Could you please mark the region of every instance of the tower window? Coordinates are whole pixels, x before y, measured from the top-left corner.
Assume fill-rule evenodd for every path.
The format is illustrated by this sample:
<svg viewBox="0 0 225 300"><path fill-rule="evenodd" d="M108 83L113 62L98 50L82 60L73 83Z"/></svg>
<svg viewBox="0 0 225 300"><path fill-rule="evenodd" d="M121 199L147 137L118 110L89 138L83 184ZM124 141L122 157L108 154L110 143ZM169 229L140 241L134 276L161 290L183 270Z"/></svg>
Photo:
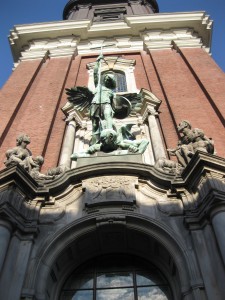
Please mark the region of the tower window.
<svg viewBox="0 0 225 300"><path fill-rule="evenodd" d="M126 77L125 73L121 71L110 71L109 73L114 75L116 82L116 89L113 91L118 92L127 92L127 88ZM104 75L108 73L108 71L102 73L103 77L102 75L102 81L104 77Z"/></svg>
<svg viewBox="0 0 225 300"><path fill-rule="evenodd" d="M95 9L94 14L94 21L98 22L105 21L112 21L116 20L123 19L124 14L126 14L126 8L124 7L109 7L111 8L107 8Z"/></svg>
<svg viewBox="0 0 225 300"><path fill-rule="evenodd" d="M104 257L98 258L93 261L89 262L80 269L72 273L65 283L61 293L60 300L103 300L107 299L114 300L151 300L155 299L164 300L172 300L170 289L167 281L155 266L149 265L135 257L132 257L120 255L110 255Z"/></svg>

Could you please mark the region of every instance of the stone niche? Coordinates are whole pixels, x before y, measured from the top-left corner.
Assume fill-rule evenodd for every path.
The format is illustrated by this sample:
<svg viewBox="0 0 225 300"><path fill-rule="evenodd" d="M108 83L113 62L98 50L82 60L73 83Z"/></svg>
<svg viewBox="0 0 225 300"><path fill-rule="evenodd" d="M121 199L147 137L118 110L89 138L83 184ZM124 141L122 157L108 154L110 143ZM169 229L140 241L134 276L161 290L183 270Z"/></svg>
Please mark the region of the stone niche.
<svg viewBox="0 0 225 300"><path fill-rule="evenodd" d="M115 126L118 128L124 125L132 124L132 128L131 131L136 140L146 139L150 142L145 152L142 154L140 159L133 156L132 160L141 163L152 165L160 158L167 157L158 118L158 111L161 101L156 96L146 89L137 90L134 76L135 60L129 60L119 57L105 57L106 62L102 63L102 72L113 71L113 72L122 71L125 77L127 84L127 91L117 93L115 94L125 97L131 101L133 109L127 118L123 119L114 119ZM79 111L74 108L73 104L68 101L64 106L62 110L66 117L66 127L62 150L59 162L59 166L64 166L68 168L74 168L80 166L88 165L93 162L89 159L83 160L81 159L71 162L70 155L75 152L85 152L88 148L90 143L92 131L92 123L91 123L88 110ZM87 67L89 74L89 81L88 86L90 90L94 90L93 81L93 71L94 63L89 63ZM108 153L106 156L98 153L92 156L101 156L105 161L107 155L111 160L113 156L121 156L120 160L128 159L128 155L124 156L122 150L118 153Z"/></svg>

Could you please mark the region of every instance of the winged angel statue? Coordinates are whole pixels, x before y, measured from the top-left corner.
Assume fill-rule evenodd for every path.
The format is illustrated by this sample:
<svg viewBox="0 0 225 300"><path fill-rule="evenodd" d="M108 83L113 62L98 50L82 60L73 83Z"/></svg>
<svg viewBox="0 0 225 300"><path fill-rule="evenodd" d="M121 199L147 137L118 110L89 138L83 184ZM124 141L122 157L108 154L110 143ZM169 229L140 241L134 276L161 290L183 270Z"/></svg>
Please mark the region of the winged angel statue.
<svg viewBox="0 0 225 300"><path fill-rule="evenodd" d="M90 114L90 118L92 122L92 138L88 150L84 153L74 153L70 158L75 161L79 157L88 156L98 151L109 152L119 149L123 149L133 153L143 153L148 145L148 140L136 140L130 131L133 124L124 125L117 129L112 118L122 119L126 118L130 113L132 109L132 102L138 102L136 101L130 101L125 97L120 95L116 95L114 91L116 87L116 81L113 73L107 72L101 79L101 64L105 57L101 54L97 59L94 68L94 79L95 89L94 93L86 87L77 86L66 90L69 102L73 103L75 110L82 111L89 108ZM135 104L137 108L141 104Z"/></svg>

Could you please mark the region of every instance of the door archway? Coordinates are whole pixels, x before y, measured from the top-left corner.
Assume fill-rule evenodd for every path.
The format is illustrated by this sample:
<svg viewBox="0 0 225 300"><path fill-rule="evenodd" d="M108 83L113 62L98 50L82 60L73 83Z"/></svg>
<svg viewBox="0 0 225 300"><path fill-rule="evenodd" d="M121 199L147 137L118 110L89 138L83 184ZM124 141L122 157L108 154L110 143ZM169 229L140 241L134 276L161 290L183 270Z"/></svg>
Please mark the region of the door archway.
<svg viewBox="0 0 225 300"><path fill-rule="evenodd" d="M194 290L190 284L192 278L200 278L197 266L182 244L177 236L167 227L158 221L132 213L127 215L122 214L87 216L77 222L72 223L53 236L51 241L46 242L39 254L39 259L33 267L33 277L29 279L31 288L35 291L35 296L37 300L53 300L59 299L66 281L73 272L89 261L101 256L114 255L115 258L121 255L137 257L137 259L146 261L148 265L154 266L166 281L166 285L170 291L166 296L173 295L173 300L188 299L195 299L194 294ZM140 286L135 284L133 288L137 290Z"/></svg>

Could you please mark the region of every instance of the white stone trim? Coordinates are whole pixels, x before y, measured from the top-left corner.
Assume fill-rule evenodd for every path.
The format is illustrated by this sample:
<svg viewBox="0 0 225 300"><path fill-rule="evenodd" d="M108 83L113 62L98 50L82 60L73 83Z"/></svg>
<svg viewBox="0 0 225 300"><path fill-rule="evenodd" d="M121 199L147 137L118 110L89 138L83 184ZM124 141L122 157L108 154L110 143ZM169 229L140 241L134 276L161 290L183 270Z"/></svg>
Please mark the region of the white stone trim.
<svg viewBox="0 0 225 300"><path fill-rule="evenodd" d="M50 48L50 55L57 56L70 55L72 48L78 46L78 53L80 54L97 52L91 46L92 42L98 40L103 40L110 43L115 42L115 46L103 51L130 51L143 49L143 41L140 36L140 32L159 31L161 37L163 32L167 32L172 29L172 33L189 28L194 34L197 40L195 44L188 43L188 47L196 46L201 39L202 43L201 46L205 48L210 49L211 42L212 22L209 17L205 12L185 12L183 13L166 13L137 16L126 16L123 21L113 22L92 23L88 20L76 21L72 20L43 23L16 26L11 30L9 38L15 63L21 57L29 59L30 58L40 57L41 53L30 55L23 53L31 51L30 44L34 43L36 46L40 41L40 46L45 47L42 50L47 50L47 44ZM159 48L169 48L169 40L164 39ZM72 41L70 47L65 41L62 43L61 39L67 38L70 37ZM176 33L176 38L183 41L185 38ZM54 51L54 46L57 50L59 46L61 50ZM76 42L73 46L73 38ZM41 51L39 47L36 51ZM189 38L193 41L192 37Z"/></svg>
<svg viewBox="0 0 225 300"><path fill-rule="evenodd" d="M159 49L168 49L173 47L174 43L179 47L188 47L201 48L203 47L203 43L202 39L198 37L198 36L194 30L190 28L179 28L181 29L161 30L145 30L141 35L144 42L146 48L150 50Z"/></svg>
<svg viewBox="0 0 225 300"><path fill-rule="evenodd" d="M103 51L105 53L119 52L130 51L138 51L143 50L143 42L140 36L135 37L131 36L123 36L119 37L113 37L109 39L107 38L99 39L99 38L81 41L79 42L78 47L78 53L82 55L85 54L95 53L99 51L95 47L99 47L103 44L104 45L111 45L104 48Z"/></svg>
<svg viewBox="0 0 225 300"><path fill-rule="evenodd" d="M70 56L77 53L77 44L79 40L79 38L75 37L71 37L66 36L62 37L53 39L44 39L32 40L24 47L23 48L20 59L21 61L26 60L42 58L47 55L49 57L57 57Z"/></svg>

